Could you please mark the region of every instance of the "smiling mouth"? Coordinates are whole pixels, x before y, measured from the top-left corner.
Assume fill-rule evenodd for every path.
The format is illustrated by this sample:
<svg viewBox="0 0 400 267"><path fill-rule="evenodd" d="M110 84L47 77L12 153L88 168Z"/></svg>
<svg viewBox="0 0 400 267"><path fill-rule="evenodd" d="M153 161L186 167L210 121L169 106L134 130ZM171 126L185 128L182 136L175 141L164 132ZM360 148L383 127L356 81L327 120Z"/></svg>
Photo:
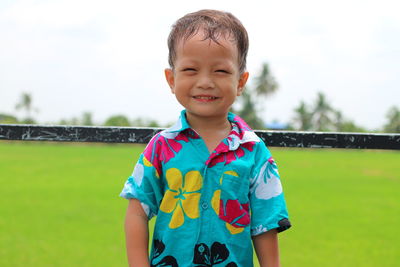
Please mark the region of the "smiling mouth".
<svg viewBox="0 0 400 267"><path fill-rule="evenodd" d="M193 96L194 99L201 101L212 101L217 99L220 97L210 96Z"/></svg>

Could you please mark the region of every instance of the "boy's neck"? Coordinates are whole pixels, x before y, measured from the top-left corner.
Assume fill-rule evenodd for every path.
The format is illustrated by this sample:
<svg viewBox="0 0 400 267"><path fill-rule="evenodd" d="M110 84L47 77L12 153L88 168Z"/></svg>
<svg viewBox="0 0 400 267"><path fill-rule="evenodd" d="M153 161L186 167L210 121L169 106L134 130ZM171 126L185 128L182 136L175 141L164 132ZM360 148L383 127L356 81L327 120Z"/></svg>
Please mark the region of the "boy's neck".
<svg viewBox="0 0 400 267"><path fill-rule="evenodd" d="M210 117L205 118L203 117L199 117L189 113L187 113L186 116L188 122L192 129L196 131L197 133L201 135L202 131L203 133L216 132L224 132L228 131L228 135L230 132L231 128L231 124L228 119L226 113L226 116Z"/></svg>
<svg viewBox="0 0 400 267"><path fill-rule="evenodd" d="M205 143L210 154L220 143L224 139L230 134L231 130L231 123L228 121L227 116L223 117L209 117L207 118L194 116L187 113L187 120L194 131L201 136Z"/></svg>

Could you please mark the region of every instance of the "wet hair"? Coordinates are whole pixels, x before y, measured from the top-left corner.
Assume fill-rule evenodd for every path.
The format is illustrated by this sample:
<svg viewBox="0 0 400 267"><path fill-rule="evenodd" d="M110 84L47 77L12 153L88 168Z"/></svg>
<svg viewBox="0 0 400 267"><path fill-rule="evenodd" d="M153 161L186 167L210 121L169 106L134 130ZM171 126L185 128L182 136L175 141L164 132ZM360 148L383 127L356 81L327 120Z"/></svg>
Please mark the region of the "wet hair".
<svg viewBox="0 0 400 267"><path fill-rule="evenodd" d="M218 40L221 36L235 43L238 50L238 54L239 70L242 74L246 68L246 60L249 44L247 31L239 20L230 13L216 10L201 10L196 12L187 14L181 18L177 20L173 26L168 38L168 47L169 51L168 60L170 67L174 70L174 63L177 56L176 47L179 41L185 41L189 39L199 32L200 30L204 32L204 40L211 40L218 44L219 44Z"/></svg>

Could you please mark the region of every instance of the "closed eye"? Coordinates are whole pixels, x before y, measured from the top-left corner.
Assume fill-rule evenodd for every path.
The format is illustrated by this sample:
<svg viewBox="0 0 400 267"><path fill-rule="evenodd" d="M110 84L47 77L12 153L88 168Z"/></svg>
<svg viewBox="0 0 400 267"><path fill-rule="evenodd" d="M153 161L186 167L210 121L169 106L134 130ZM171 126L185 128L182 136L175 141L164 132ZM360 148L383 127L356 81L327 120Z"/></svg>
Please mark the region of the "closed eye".
<svg viewBox="0 0 400 267"><path fill-rule="evenodd" d="M216 72L224 73L229 74L230 72L226 70L222 69L218 69L220 70L216 70Z"/></svg>
<svg viewBox="0 0 400 267"><path fill-rule="evenodd" d="M183 71L197 71L193 68L184 68Z"/></svg>

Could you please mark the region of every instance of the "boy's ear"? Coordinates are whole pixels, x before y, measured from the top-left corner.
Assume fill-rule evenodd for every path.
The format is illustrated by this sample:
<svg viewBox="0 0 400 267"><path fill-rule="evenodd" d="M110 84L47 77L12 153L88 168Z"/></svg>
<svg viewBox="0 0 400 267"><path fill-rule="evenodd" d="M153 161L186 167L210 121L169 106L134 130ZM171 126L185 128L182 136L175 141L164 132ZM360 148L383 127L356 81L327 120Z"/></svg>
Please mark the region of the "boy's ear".
<svg viewBox="0 0 400 267"><path fill-rule="evenodd" d="M247 82L249 76L249 72L244 72L244 73L240 75L239 81L238 85L237 96L240 96L242 93L244 89Z"/></svg>
<svg viewBox="0 0 400 267"><path fill-rule="evenodd" d="M168 68L164 70L166 80L171 89L172 93L174 93L174 89L173 91L174 85L174 73L172 69Z"/></svg>

